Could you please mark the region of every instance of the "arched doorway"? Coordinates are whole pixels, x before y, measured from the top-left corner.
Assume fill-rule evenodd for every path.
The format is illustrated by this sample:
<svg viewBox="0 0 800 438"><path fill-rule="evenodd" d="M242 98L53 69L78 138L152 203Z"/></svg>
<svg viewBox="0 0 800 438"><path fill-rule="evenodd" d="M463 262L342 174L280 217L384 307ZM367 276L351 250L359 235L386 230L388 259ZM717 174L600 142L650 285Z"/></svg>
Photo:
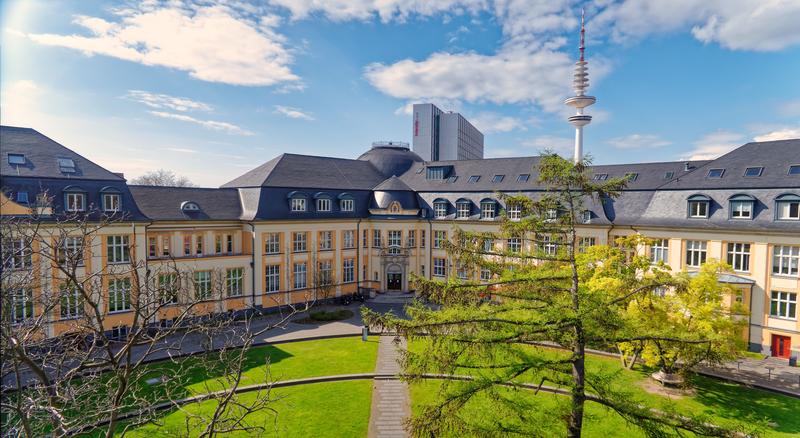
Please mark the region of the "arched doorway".
<svg viewBox="0 0 800 438"><path fill-rule="evenodd" d="M393 291L399 291L403 289L403 268L398 264L389 264L386 269L386 289Z"/></svg>

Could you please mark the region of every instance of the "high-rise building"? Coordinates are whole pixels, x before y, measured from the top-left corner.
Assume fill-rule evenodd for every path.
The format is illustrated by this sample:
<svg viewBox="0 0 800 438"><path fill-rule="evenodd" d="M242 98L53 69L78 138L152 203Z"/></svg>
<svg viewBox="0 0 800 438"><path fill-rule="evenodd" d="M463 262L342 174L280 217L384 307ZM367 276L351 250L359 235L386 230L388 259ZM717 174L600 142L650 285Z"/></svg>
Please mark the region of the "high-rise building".
<svg viewBox="0 0 800 438"><path fill-rule="evenodd" d="M484 141L483 134L459 113L444 111L432 104L414 104L413 109L413 150L426 161L483 159Z"/></svg>

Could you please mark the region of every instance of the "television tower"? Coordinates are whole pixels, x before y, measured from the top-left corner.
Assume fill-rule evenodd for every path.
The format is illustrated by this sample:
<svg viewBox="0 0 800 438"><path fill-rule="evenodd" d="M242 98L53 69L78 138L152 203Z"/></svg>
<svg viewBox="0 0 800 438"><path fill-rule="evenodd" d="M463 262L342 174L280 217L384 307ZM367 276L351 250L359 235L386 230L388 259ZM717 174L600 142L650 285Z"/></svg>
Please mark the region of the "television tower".
<svg viewBox="0 0 800 438"><path fill-rule="evenodd" d="M596 102L596 97L584 95L589 83L587 62L584 57L585 47L584 11L582 9L581 15L580 46L579 44L580 57L579 61L575 63L575 70L573 84L576 95L565 100L566 105L576 108L576 114L567 119L576 128L575 140L574 163L580 163L583 157L583 127L589 124L593 116L584 114L584 108L588 107Z"/></svg>

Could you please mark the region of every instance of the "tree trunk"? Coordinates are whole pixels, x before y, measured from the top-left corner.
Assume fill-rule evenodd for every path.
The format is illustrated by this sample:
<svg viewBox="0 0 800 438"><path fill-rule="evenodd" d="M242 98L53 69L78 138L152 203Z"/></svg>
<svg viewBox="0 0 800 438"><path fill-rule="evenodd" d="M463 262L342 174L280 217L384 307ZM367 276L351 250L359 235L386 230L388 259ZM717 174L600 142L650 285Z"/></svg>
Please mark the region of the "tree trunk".
<svg viewBox="0 0 800 438"><path fill-rule="evenodd" d="M585 357L582 328L579 323L575 328L577 339L573 348L573 353L572 372L574 381L571 392L571 405L567 436L573 438L579 438L581 435L585 401Z"/></svg>

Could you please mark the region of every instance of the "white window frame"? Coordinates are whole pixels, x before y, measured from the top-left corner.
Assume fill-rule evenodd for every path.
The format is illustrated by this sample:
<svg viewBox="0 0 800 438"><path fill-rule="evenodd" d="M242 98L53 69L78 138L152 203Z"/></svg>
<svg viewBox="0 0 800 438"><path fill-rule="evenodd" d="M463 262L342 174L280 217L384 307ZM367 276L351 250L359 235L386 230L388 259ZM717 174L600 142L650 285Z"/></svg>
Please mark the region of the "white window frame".
<svg viewBox="0 0 800 438"><path fill-rule="evenodd" d="M662 238L655 239L650 247L650 259L651 263L655 264L660 262L669 263L669 240Z"/></svg>
<svg viewBox="0 0 800 438"><path fill-rule="evenodd" d="M327 198L318 198L316 204L316 208L318 212L330 212L331 210L331 199Z"/></svg>
<svg viewBox="0 0 800 438"><path fill-rule="evenodd" d="M31 245L27 243L25 238L14 238L12 239L4 240L2 245L5 268L13 270L17 270L30 269L32 266L32 250Z"/></svg>
<svg viewBox="0 0 800 438"><path fill-rule="evenodd" d="M447 232L443 230L434 230L434 237L433 248L436 249L441 249L443 248L443 244L447 239Z"/></svg>
<svg viewBox="0 0 800 438"><path fill-rule="evenodd" d="M280 289L280 264L275 264L273 265L266 265L265 270L265 290L267 293L272 292L278 292Z"/></svg>
<svg viewBox="0 0 800 438"><path fill-rule="evenodd" d="M233 268L226 269L226 292L229 297L237 297L243 295L243 285L244 269L241 267L237 267Z"/></svg>
<svg viewBox="0 0 800 438"><path fill-rule="evenodd" d="M796 277L800 271L800 246L784 245L775 245L773 248L772 275L783 276L791 276Z"/></svg>
<svg viewBox="0 0 800 438"><path fill-rule="evenodd" d="M291 211L294 212L305 212L307 208L306 199L306 198L297 197L295 198L291 198Z"/></svg>
<svg viewBox="0 0 800 438"><path fill-rule="evenodd" d="M771 291L770 312L771 317L790 320L797 320L797 293L785 291L776 291Z"/></svg>
<svg viewBox="0 0 800 438"><path fill-rule="evenodd" d="M402 230L388 230L388 247L402 247Z"/></svg>
<svg viewBox="0 0 800 438"><path fill-rule="evenodd" d="M447 261L445 258L433 258L433 266L432 275L435 277L446 277Z"/></svg>
<svg viewBox="0 0 800 438"><path fill-rule="evenodd" d="M512 220L520 220L521 218L522 209L521 205L512 204L507 206L508 219Z"/></svg>
<svg viewBox="0 0 800 438"><path fill-rule="evenodd" d="M382 247L382 235L381 230L373 230L373 246L374 248L378 248Z"/></svg>
<svg viewBox="0 0 800 438"><path fill-rule="evenodd" d="M457 206L456 217L458 219L468 219L471 214L471 207L470 203L464 202L460 202L455 205Z"/></svg>
<svg viewBox="0 0 800 438"><path fill-rule="evenodd" d="M445 202L434 202L434 217L437 218L445 218L447 215L447 203Z"/></svg>
<svg viewBox="0 0 800 438"><path fill-rule="evenodd" d="M103 212L119 212L121 209L121 195L117 193L104 193L102 198L103 202Z"/></svg>
<svg viewBox="0 0 800 438"><path fill-rule="evenodd" d="M333 242L332 231L320 231L318 235L319 239L319 244L318 242L319 250L324 251L333 249L332 244Z"/></svg>
<svg viewBox="0 0 800 438"><path fill-rule="evenodd" d="M130 262L129 239L128 235L109 235L107 238L107 263L112 264L125 263Z"/></svg>
<svg viewBox="0 0 800 438"><path fill-rule="evenodd" d="M344 249L351 249L355 248L355 230L344 230L343 233L342 244Z"/></svg>
<svg viewBox="0 0 800 438"><path fill-rule="evenodd" d="M731 219L752 219L753 215L753 201L730 201L730 215Z"/></svg>
<svg viewBox="0 0 800 438"><path fill-rule="evenodd" d="M496 202L481 202L481 219L494 219L496 215Z"/></svg>
<svg viewBox="0 0 800 438"><path fill-rule="evenodd" d="M800 220L800 201L778 201L776 204L776 212L778 220ZM794 214L791 213L794 206Z"/></svg>
<svg viewBox="0 0 800 438"><path fill-rule="evenodd" d="M11 291L11 320L13 324L21 324L31 319L35 316L35 312L33 298L33 291L28 288L24 288Z"/></svg>
<svg viewBox="0 0 800 438"><path fill-rule="evenodd" d="M60 291L60 319L75 319L83 316L85 312L83 301L81 294L77 287L73 286L70 289L69 285L63 285Z"/></svg>
<svg viewBox="0 0 800 438"><path fill-rule="evenodd" d="M509 252L517 253L521 252L522 246L522 239L520 238L508 238L507 241L507 248Z"/></svg>
<svg viewBox="0 0 800 438"><path fill-rule="evenodd" d="M553 256L557 254L558 248L558 243L553 241L550 235L540 235L539 237L541 241L541 246L544 253L549 256Z"/></svg>
<svg viewBox="0 0 800 438"><path fill-rule="evenodd" d="M306 262L299 262L293 264L293 289L305 289L307 286L307 266Z"/></svg>
<svg viewBox="0 0 800 438"><path fill-rule="evenodd" d="M708 218L709 216L710 202L706 200L692 200L688 201L689 217L692 218Z"/></svg>
<svg viewBox="0 0 800 438"><path fill-rule="evenodd" d="M86 194L79 192L67 192L65 198L66 202L65 209L68 212L80 212L85 211L86 207Z"/></svg>
<svg viewBox="0 0 800 438"><path fill-rule="evenodd" d="M750 264L750 254L751 244L747 243L729 242L727 245L727 263L731 265L734 271L743 272L749 272Z"/></svg>
<svg viewBox="0 0 800 438"><path fill-rule="evenodd" d="M596 238L595 237L587 236L581 236L583 237L579 237L578 244L578 252L582 253L586 251L589 247L594 246L595 246L596 242Z"/></svg>
<svg viewBox="0 0 800 438"><path fill-rule="evenodd" d="M344 212L353 212L354 210L354 200L352 199L341 199L340 202L340 210Z"/></svg>
<svg viewBox="0 0 800 438"><path fill-rule="evenodd" d="M487 268L481 268L480 273L480 280L483 282L487 282L491 280L491 270Z"/></svg>
<svg viewBox="0 0 800 438"><path fill-rule="evenodd" d="M293 232L292 236L293 238L293 244L292 248L294 253L303 252L307 252L307 232Z"/></svg>
<svg viewBox="0 0 800 438"><path fill-rule="evenodd" d="M687 240L686 243L686 266L693 267L700 267L706 261L707 255L707 241Z"/></svg>
<svg viewBox="0 0 800 438"><path fill-rule="evenodd" d="M174 304L178 302L179 281L177 273L170 273L168 274L160 274L157 279L158 283L158 290L161 297L161 304Z"/></svg>
<svg viewBox="0 0 800 438"><path fill-rule="evenodd" d="M416 246L416 230L408 230L407 235L407 247L410 248L415 248Z"/></svg>
<svg viewBox="0 0 800 438"><path fill-rule="evenodd" d="M344 259L342 266L342 283L351 283L355 281L355 259Z"/></svg>
<svg viewBox="0 0 800 438"><path fill-rule="evenodd" d="M130 311L132 307L131 302L131 279L126 277L127 278L122 278L110 279L108 283L108 310L110 314Z"/></svg>
<svg viewBox="0 0 800 438"><path fill-rule="evenodd" d="M267 233L265 240L265 254L280 254L281 250L280 243L280 237L281 233Z"/></svg>
<svg viewBox="0 0 800 438"><path fill-rule="evenodd" d="M211 297L211 271L207 270L203 270L199 271L194 271L193 282L195 293L195 298L199 301L209 300Z"/></svg>
<svg viewBox="0 0 800 438"><path fill-rule="evenodd" d="M328 286L332 285L333 281L333 273L332 262L329 260L318 261L319 281L319 286Z"/></svg>

